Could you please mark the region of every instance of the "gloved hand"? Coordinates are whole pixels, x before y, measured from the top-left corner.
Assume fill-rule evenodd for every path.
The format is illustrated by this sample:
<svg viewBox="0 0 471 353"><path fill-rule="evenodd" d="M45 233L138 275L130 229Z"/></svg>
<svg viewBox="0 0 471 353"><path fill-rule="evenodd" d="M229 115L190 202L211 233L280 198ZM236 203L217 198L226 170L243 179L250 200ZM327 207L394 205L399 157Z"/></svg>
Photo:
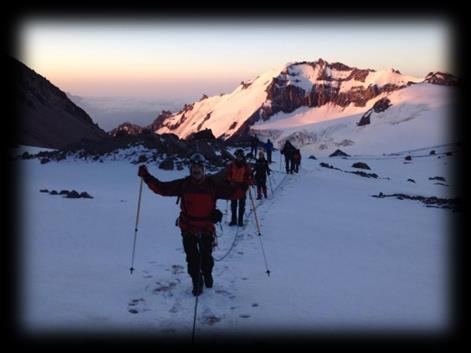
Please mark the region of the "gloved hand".
<svg viewBox="0 0 471 353"><path fill-rule="evenodd" d="M149 175L149 173L146 166L144 165L140 165L142 166L139 166L138 172L138 176L140 177L144 177L148 175Z"/></svg>

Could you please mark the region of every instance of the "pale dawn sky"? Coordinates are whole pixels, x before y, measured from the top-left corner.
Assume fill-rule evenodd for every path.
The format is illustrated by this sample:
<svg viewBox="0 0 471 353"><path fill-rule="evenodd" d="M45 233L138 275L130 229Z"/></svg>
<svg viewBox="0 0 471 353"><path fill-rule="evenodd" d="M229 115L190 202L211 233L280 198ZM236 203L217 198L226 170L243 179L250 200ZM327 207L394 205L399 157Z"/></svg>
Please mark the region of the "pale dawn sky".
<svg viewBox="0 0 471 353"><path fill-rule="evenodd" d="M394 68L405 74L422 77L431 71L453 71L451 53L451 30L447 22L439 19L415 21L409 20L345 20L330 18L308 20L304 17L298 21L291 17L285 22L278 19L271 21L177 21L148 20L144 21L54 20L29 19L21 24L18 35L19 42L17 58L65 91L79 96L122 96L174 98L200 98L203 93L210 95L230 92L243 80L249 80L266 71L293 61L314 61L321 58L329 62L341 62L347 65L378 70Z"/></svg>

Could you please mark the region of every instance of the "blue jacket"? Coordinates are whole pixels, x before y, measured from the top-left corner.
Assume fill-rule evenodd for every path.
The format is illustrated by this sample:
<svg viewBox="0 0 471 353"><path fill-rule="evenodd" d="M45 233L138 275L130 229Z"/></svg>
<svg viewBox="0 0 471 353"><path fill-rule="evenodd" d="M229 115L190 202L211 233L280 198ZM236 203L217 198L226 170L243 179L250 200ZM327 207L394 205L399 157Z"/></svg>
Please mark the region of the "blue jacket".
<svg viewBox="0 0 471 353"><path fill-rule="evenodd" d="M268 151L272 151L273 149L273 144L270 142L266 142L264 145L265 150L268 152Z"/></svg>

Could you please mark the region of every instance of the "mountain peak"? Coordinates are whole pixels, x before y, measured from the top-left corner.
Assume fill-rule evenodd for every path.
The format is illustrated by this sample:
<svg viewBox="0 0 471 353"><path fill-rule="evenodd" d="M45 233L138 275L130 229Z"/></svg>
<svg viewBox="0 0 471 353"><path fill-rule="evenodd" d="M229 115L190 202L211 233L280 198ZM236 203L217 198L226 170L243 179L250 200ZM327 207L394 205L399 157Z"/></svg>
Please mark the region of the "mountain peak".
<svg viewBox="0 0 471 353"><path fill-rule="evenodd" d="M195 102L179 112L166 117L162 117L154 126L157 133L175 133L181 138L186 138L193 133L205 128L211 128L217 138L227 139L247 133L252 125L262 120L266 121L277 114L290 113L302 107L308 109L331 104L343 109L351 105L355 107L365 107L369 101L383 94L392 92L408 86L412 82L423 82L423 78L418 78L401 74L399 70L391 69L378 71L351 67L340 62L330 63L320 57L315 61L299 61L289 62L278 68L262 73L252 80L242 82L233 92L226 95L209 97L203 101Z"/></svg>
<svg viewBox="0 0 471 353"><path fill-rule="evenodd" d="M13 57L8 57L7 61L8 69L15 74L15 80L12 85L15 99L14 103L18 109L18 115L20 130L17 143L32 146L55 148L60 148L83 139L98 140L107 138L106 132L101 129L83 109L74 104L64 92L45 78Z"/></svg>
<svg viewBox="0 0 471 353"><path fill-rule="evenodd" d="M439 72L441 71L437 71L435 72L431 72L425 77L424 82L434 84L448 86L459 86L461 83L461 79L449 73Z"/></svg>

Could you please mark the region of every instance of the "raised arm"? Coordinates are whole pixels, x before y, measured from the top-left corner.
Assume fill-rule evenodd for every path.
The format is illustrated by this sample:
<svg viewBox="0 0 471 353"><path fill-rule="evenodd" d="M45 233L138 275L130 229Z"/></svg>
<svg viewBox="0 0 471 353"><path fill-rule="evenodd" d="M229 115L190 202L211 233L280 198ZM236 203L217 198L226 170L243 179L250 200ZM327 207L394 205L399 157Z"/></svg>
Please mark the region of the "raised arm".
<svg viewBox="0 0 471 353"><path fill-rule="evenodd" d="M142 177L144 181L152 191L163 196L181 196L182 186L184 179L178 179L171 181L167 182L163 182L159 180L150 174L145 166L140 166L139 169L138 176Z"/></svg>

